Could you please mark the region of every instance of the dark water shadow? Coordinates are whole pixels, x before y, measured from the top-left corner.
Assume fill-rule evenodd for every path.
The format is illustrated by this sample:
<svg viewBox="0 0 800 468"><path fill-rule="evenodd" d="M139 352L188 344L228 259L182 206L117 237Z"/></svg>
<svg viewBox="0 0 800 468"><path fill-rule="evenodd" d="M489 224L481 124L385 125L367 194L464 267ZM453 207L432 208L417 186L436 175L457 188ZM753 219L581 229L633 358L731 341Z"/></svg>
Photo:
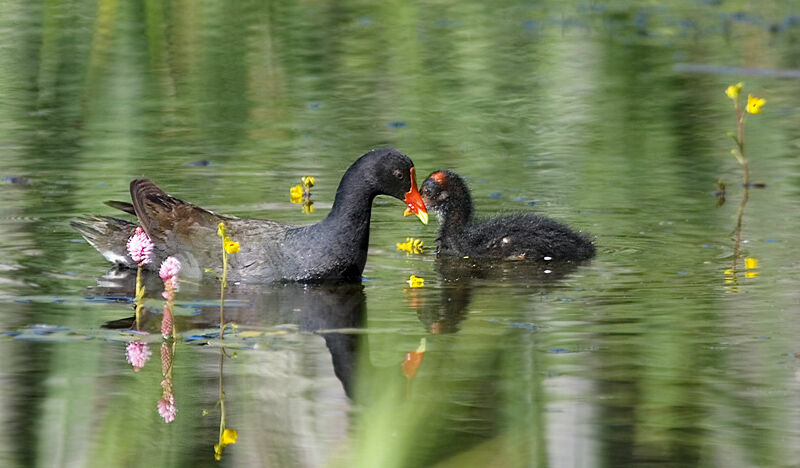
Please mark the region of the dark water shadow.
<svg viewBox="0 0 800 468"><path fill-rule="evenodd" d="M241 329L262 329L286 325L295 325L302 333L315 333L323 338L331 354L334 373L341 382L347 395L352 398L356 367L361 346L367 346L359 331L365 327L366 311L366 298L362 284L313 285L289 283L270 285L230 285L226 293L225 321L234 323ZM192 301L185 305L195 310L193 315L176 314L175 323L178 330L203 330L212 329L219 326L218 283L210 281L197 285L184 285L178 295L184 297L204 297L209 299ZM105 297L110 299L132 297L135 287L135 272L128 270L112 270L98 280L98 286L91 289L89 293L93 298ZM151 310L142 317L140 328L151 333L160 333L162 315ZM134 316L127 316L104 324L104 328L127 329L134 327ZM149 274L143 279L147 291L160 291L160 279L155 275ZM226 337L236 335L226 331Z"/></svg>
<svg viewBox="0 0 800 468"><path fill-rule="evenodd" d="M436 270L440 285L438 301L434 302L421 295L412 296L410 303L416 309L419 320L430 334L446 334L458 332L462 322L468 318L470 305L475 291L485 288L494 289L499 286L547 287L556 285L585 262L542 262L491 260L475 260L442 256L437 258Z"/></svg>

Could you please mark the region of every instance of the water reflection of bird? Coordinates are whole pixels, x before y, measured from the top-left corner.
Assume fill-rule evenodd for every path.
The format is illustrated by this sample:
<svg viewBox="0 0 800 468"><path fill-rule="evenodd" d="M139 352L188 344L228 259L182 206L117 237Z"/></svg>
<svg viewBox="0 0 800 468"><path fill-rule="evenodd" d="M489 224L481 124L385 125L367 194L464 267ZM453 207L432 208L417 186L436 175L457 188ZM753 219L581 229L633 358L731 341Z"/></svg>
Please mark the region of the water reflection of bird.
<svg viewBox="0 0 800 468"><path fill-rule="evenodd" d="M473 204L469 189L464 180L453 171L441 170L432 173L423 183L420 189L426 207L439 215L437 246L440 254L459 257L469 257L473 259L515 259L569 261L588 259L595 255L595 247L587 236L576 232L565 225L550 219L531 214L514 214L480 220L473 219Z"/></svg>
<svg viewBox="0 0 800 468"><path fill-rule="evenodd" d="M366 313L365 297L362 284L356 283L334 285L326 284L313 284L283 283L271 285L231 285L226 292L225 320L247 330L263 330L282 325L296 325L300 332L314 333L322 337L331 355L334 373L341 382L347 395L352 398L359 350L363 335L357 332L364 326ZM204 333L219 326L219 305L215 300L204 301L196 297L213 296L219 293L218 284L208 282L199 286L186 285L180 296L195 298L179 302L174 317L176 329L184 335L195 330ZM101 281L102 286L94 287L88 294L93 298L122 298L133 294L136 274L129 269L114 270ZM162 315L158 313L146 313L140 323L141 330L159 334ZM124 329L132 328L134 321L133 316L105 323L105 328ZM157 283L149 281L153 275L146 275L146 284L151 286L150 290L158 290ZM196 310L193 314L182 313L182 306ZM235 333L225 334L232 339L236 337Z"/></svg>
<svg viewBox="0 0 800 468"><path fill-rule="evenodd" d="M439 278L438 299L428 302L430 291L409 290L410 300L416 309L419 320L424 324L427 331L433 334L457 333L463 321L467 319L472 298L476 289L494 290L499 285L506 287L518 284L528 287L535 286L545 287L556 284L562 279L577 269L578 264L574 262L548 262L544 264L537 262L511 262L494 259L476 260L445 256L437 257L436 270Z"/></svg>
<svg viewBox="0 0 800 468"><path fill-rule="evenodd" d="M239 218L215 213L170 196L148 179L138 179L131 182L132 203L110 202L112 206L135 215L155 245L153 262L149 267L154 270L167 255L177 256L183 265L182 276L201 277L205 269L221 269L220 241L217 236L218 222L225 221L228 236L241 243L241 251L230 258L229 279L234 281L269 282L284 280L301 282L342 281L360 281L367 256L372 201L378 195L388 195L404 201L423 222L427 222L427 213L417 190L413 162L395 149L376 149L365 154L351 165L342 178L330 213L323 221L309 226L295 227L267 220ZM112 263L131 268L137 267L126 252L126 241L134 232L137 224L106 216L86 216L70 224Z"/></svg>

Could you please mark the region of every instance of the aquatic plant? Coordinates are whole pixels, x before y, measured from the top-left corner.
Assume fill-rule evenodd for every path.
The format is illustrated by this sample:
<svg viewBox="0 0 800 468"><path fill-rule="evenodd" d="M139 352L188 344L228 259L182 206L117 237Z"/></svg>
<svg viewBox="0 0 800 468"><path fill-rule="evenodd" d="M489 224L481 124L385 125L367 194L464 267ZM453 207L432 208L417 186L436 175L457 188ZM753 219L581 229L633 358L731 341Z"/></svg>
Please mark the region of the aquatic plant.
<svg viewBox="0 0 800 468"><path fill-rule="evenodd" d="M416 288L425 286L424 285L424 278L415 276L416 275L411 275L407 281L407 282L411 288Z"/></svg>
<svg viewBox="0 0 800 468"><path fill-rule="evenodd" d="M161 264L159 271L159 275L164 283L164 290L161 294L165 301L162 318L161 332L164 339L171 337L176 338L176 332L174 328L174 305L175 293L178 287L178 274L181 268L180 262L177 258L170 256Z"/></svg>
<svg viewBox="0 0 800 468"><path fill-rule="evenodd" d="M290 202L297 204L302 204L301 209L304 214L312 214L314 209L313 206L314 202L311 199L311 194L310 190L315 184L315 178L312 176L301 177L301 183L290 188Z"/></svg>
<svg viewBox="0 0 800 468"><path fill-rule="evenodd" d="M141 283L142 269L144 265L151 263L151 256L153 248L153 244L146 232L138 225L134 233L127 241L127 249L130 256L137 264L137 271L135 295L135 327L139 330L141 313L143 306L143 300L145 292L145 288Z"/></svg>
<svg viewBox="0 0 800 468"><path fill-rule="evenodd" d="M221 284L220 297L220 329L219 333L220 345L219 372L219 391L217 404L220 409L220 421L219 438L218 443L214 445L214 454L215 460L220 460L225 447L236 442L238 435L236 430L228 428L226 424L225 399L223 383L224 367L224 360L226 356L224 345L224 332L227 325L224 318L224 308L225 290L227 286L227 277L229 262L229 255L235 254L240 251L240 244L227 236L226 227L224 222L219 222L217 234L222 240L223 271L220 280Z"/></svg>
<svg viewBox="0 0 800 468"><path fill-rule="evenodd" d="M146 232L141 227L137 227L133 235L127 240L127 248L130 256L140 267L151 262L151 256L153 248L153 244Z"/></svg>
<svg viewBox="0 0 800 468"><path fill-rule="evenodd" d="M735 104L737 127L737 133L727 133L736 143L737 147L731 151L743 169L743 185L744 189L742 199L737 212L737 222L734 232L734 254L731 268L724 270L725 282L728 292L738 292L738 283L737 274L739 270L739 260L743 257L742 246L742 239L743 217L746 206L749 199L749 188L763 186L759 184L751 184L750 179L749 165L745 155L744 144L744 123L747 114L760 114L762 107L767 101L749 94L743 110L741 98L741 91L744 83L739 83L728 86L725 93ZM745 278L756 278L759 272L753 271L759 267L756 258L744 258ZM717 183L721 186L722 196L720 201L724 202L724 184Z"/></svg>
<svg viewBox="0 0 800 468"><path fill-rule="evenodd" d="M220 340L224 339L224 332L226 325L224 319L224 309L225 291L227 287L227 280L229 264L229 255L235 254L240 252L240 243L234 241L229 237L227 236L226 227L224 222L219 222L217 234L222 240L222 252L223 268L222 275L220 278L221 287L220 288Z"/></svg>
<svg viewBox="0 0 800 468"><path fill-rule="evenodd" d="M143 368L152 353L147 343L143 341L135 340L128 343L126 347L126 360L133 366L133 370L137 372Z"/></svg>
<svg viewBox="0 0 800 468"><path fill-rule="evenodd" d="M416 239L412 237L407 237L405 242L399 243L396 244L397 249L406 252L410 254L421 254L423 251L423 246L424 242L420 239Z"/></svg>
<svg viewBox="0 0 800 468"><path fill-rule="evenodd" d="M736 141L737 148L731 150L731 152L743 168L743 183L746 188L750 186L750 178L749 167L744 148L744 128L745 118L747 114L760 114L762 106L766 103L765 99L756 97L751 94L748 94L747 102L743 109L741 98L741 91L744 83L740 82L726 88L725 94L734 101L737 127L736 135L729 132L728 135Z"/></svg>
<svg viewBox="0 0 800 468"><path fill-rule="evenodd" d="M161 382L162 392L162 396L157 403L158 414L168 423L175 420L177 413L177 407L175 403L175 399L173 383L173 365L176 343L174 340L171 347L166 343L162 343L161 350L162 374L163 378Z"/></svg>
<svg viewBox="0 0 800 468"><path fill-rule="evenodd" d="M214 445L215 460L220 460L224 449L228 445L235 444L237 440L238 436L238 430L223 427L221 430L218 444Z"/></svg>

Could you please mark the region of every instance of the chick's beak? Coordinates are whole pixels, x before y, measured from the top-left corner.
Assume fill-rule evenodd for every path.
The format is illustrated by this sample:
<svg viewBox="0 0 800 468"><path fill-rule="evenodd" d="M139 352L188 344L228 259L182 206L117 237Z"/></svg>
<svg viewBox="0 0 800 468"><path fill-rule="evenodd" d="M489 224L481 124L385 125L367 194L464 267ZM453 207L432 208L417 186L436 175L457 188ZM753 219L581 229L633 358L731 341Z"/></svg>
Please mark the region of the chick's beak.
<svg viewBox="0 0 800 468"><path fill-rule="evenodd" d="M420 219L423 224L428 224L428 214L424 203L418 191L415 176L415 167L410 168L411 188L405 195L404 200L408 208L404 212L404 216L408 216L414 214Z"/></svg>

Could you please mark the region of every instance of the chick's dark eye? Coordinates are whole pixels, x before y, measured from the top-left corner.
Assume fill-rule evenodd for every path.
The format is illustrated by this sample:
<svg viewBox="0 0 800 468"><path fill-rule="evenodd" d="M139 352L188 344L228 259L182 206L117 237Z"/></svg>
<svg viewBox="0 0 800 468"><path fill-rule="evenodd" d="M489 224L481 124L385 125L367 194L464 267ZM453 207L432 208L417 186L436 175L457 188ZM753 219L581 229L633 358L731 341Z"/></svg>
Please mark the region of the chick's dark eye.
<svg viewBox="0 0 800 468"><path fill-rule="evenodd" d="M401 180L403 179L403 175L401 171L396 169L393 171L393 175L399 180Z"/></svg>

